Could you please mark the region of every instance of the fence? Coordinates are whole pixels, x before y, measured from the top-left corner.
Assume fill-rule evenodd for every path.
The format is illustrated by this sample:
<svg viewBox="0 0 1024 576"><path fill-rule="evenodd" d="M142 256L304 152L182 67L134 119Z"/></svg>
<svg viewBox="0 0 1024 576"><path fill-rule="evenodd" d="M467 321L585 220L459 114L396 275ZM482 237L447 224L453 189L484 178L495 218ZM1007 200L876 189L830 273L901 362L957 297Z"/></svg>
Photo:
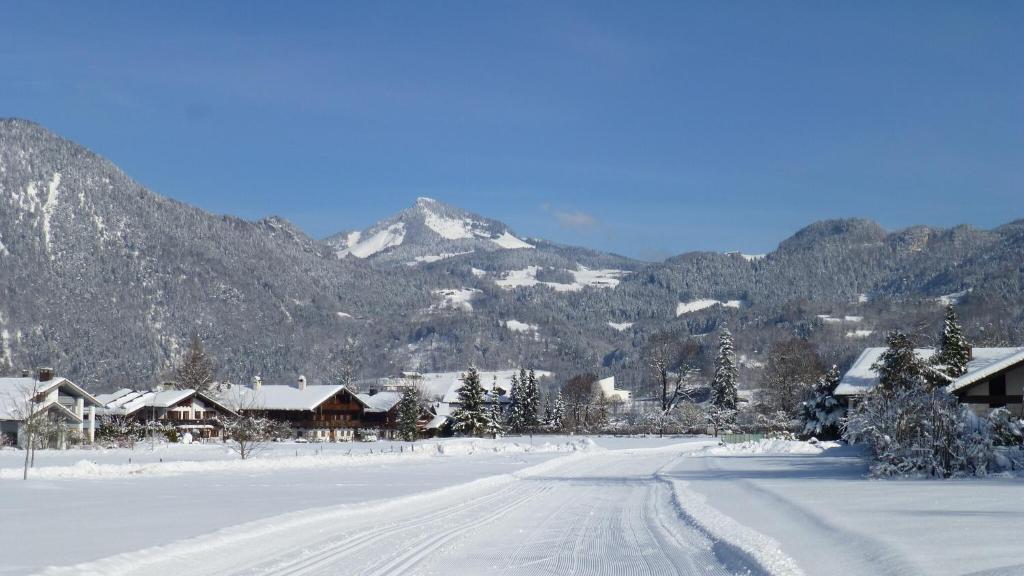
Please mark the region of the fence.
<svg viewBox="0 0 1024 576"><path fill-rule="evenodd" d="M766 434L762 433L751 433L749 434L721 434L720 437L721 441L727 444L739 443L751 441L758 441L766 438Z"/></svg>

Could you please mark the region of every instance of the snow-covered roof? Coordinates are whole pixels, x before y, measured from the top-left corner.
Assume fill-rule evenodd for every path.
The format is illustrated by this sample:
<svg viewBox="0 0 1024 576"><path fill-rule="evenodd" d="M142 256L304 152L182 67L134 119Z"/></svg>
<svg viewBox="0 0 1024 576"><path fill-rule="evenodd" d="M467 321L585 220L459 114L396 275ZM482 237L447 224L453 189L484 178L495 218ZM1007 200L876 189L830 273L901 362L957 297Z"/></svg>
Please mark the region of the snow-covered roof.
<svg viewBox="0 0 1024 576"><path fill-rule="evenodd" d="M96 412L100 414L113 415L129 415L145 408L169 408L194 396L210 403L223 410L231 410L214 398L191 389L143 391L124 388L112 393L101 394L96 397L103 406Z"/></svg>
<svg viewBox="0 0 1024 576"><path fill-rule="evenodd" d="M946 388L952 392L1015 363L1011 360L1016 357L1018 362L1024 361L1024 348L1004 348L973 348L973 355L967 366L967 372ZM886 347L872 347L864 350L848 371L843 376L835 392L839 396L861 395L873 389L878 383L878 375L872 367L885 351ZM919 348L914 351L916 356L923 361L928 361L936 351L931 348Z"/></svg>
<svg viewBox="0 0 1024 576"><path fill-rule="evenodd" d="M249 386L234 386L226 390L219 395L218 400L230 408L234 409L265 410L287 410L306 411L313 410L323 403L343 390L345 386L339 385L308 385L303 389L288 385L268 385L264 384L255 392Z"/></svg>
<svg viewBox="0 0 1024 576"><path fill-rule="evenodd" d="M374 394L364 393L354 395L365 407L365 412L378 413L383 412L387 412L397 405L401 399L403 393L395 391L382 391Z"/></svg>
<svg viewBox="0 0 1024 576"><path fill-rule="evenodd" d="M20 418L19 413L31 392L35 390L36 395L47 394L57 388L62 388L73 397L83 398L85 406L102 406L99 401L87 392L66 378L56 377L42 383L31 377L10 377L8 378L0 378L0 420L8 420ZM41 410L46 404L38 406Z"/></svg>
<svg viewBox="0 0 1024 576"><path fill-rule="evenodd" d="M992 350L1012 350L1013 352L988 359L972 368L969 362L967 372L947 386L947 391L952 393L1016 365L1024 363L1024 348L1000 348ZM977 358L977 349L975 349L975 358Z"/></svg>
<svg viewBox="0 0 1024 576"><path fill-rule="evenodd" d="M429 430L438 429L445 425L452 417L441 415L436 415L426 424L425 429Z"/></svg>
<svg viewBox="0 0 1024 576"><path fill-rule="evenodd" d="M98 413L110 415L127 415L132 414L144 408L168 408L194 395L195 391L191 389L156 391L142 391L127 389L121 389L111 394L101 394L96 397L104 405Z"/></svg>

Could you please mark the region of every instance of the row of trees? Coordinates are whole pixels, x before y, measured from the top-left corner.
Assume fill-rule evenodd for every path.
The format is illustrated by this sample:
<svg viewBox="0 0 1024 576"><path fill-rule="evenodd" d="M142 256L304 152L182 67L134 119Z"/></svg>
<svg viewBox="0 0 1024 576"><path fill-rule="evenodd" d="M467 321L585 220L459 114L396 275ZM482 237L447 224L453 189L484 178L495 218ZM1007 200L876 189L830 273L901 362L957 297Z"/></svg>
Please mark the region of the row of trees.
<svg viewBox="0 0 1024 576"><path fill-rule="evenodd" d="M540 395L535 371L521 369L518 375L514 375L507 396L508 410L503 409L500 391L495 384L489 393L482 387L478 370L472 365L462 377L463 384L459 390L459 404L452 414L454 431L470 436L496 435L507 432L520 433L532 433L540 430L542 425L546 423L540 419ZM413 431L407 426L400 429L400 434L407 438ZM400 422L404 419L400 416Z"/></svg>

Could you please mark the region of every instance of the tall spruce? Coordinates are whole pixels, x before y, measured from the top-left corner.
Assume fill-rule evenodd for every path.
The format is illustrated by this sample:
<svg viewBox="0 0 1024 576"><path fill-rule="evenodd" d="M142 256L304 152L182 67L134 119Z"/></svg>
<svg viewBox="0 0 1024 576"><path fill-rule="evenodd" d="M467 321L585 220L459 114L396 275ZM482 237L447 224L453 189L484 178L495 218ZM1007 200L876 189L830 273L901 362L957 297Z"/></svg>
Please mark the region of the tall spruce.
<svg viewBox="0 0 1024 576"><path fill-rule="evenodd" d="M535 371L531 368L526 376L523 402L525 406L525 422L527 431L531 432L537 429L540 425L540 394ZM523 382L524 373L522 369L520 372L520 382Z"/></svg>
<svg viewBox="0 0 1024 576"><path fill-rule="evenodd" d="M421 414L420 395L419 390L412 386L407 386L402 389L402 395L399 403L397 425L399 434L402 439L411 442L416 440L419 435L418 422Z"/></svg>
<svg viewBox="0 0 1024 576"><path fill-rule="evenodd" d="M833 439L839 436L841 422L846 413L846 409L834 395L840 381L838 366L834 365L817 380L813 387L813 398L802 404L801 417L803 424L803 435L814 436L820 439Z"/></svg>
<svg viewBox="0 0 1024 576"><path fill-rule="evenodd" d="M738 376L732 333L724 327L719 340L719 350L715 362L715 372L712 384L712 402L715 407L728 410L736 410L738 402L737 386Z"/></svg>
<svg viewBox="0 0 1024 576"><path fill-rule="evenodd" d="M964 335L953 306L949 304L946 308L943 332L940 339L939 348L932 361L942 372L951 378L958 378L966 372L967 364L970 359L971 348Z"/></svg>
<svg viewBox="0 0 1024 576"><path fill-rule="evenodd" d="M459 405L452 413L453 423L453 429L469 436L481 436L489 432L491 424L491 419L485 408L485 392L480 382L479 373L475 366L471 366L462 377L463 384L459 389L458 393Z"/></svg>
<svg viewBox="0 0 1024 576"><path fill-rule="evenodd" d="M525 432L527 425L525 395L527 383L520 379L519 375L513 374L511 381L509 417L507 422L508 430L513 433L519 434Z"/></svg>
<svg viewBox="0 0 1024 576"><path fill-rule="evenodd" d="M546 415L546 419L545 426L551 431L560 431L564 428L565 416L566 413L564 400L561 392L559 391L552 401Z"/></svg>
<svg viewBox="0 0 1024 576"><path fill-rule="evenodd" d="M488 411L487 409L488 423L487 432L495 437L504 433L506 431L500 391L497 381L497 377L495 374L492 384L490 396L491 405Z"/></svg>

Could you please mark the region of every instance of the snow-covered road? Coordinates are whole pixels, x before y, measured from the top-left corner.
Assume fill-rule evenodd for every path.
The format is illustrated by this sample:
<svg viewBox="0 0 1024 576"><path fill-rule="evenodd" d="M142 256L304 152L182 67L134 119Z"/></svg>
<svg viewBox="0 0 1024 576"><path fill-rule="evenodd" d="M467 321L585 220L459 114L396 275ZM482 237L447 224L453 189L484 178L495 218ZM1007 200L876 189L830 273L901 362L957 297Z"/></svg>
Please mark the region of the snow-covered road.
<svg viewBox="0 0 1024 576"><path fill-rule="evenodd" d="M678 463L684 449L676 447L645 450L598 451L559 458L523 470L382 503L350 505L278 516L226 529L210 535L67 568L49 569L46 574L174 574L207 575L248 574L285 576L350 574L373 575L398 574L541 574L634 575L759 573L760 568L728 545L714 541L687 519L673 500L673 487L660 473Z"/></svg>

